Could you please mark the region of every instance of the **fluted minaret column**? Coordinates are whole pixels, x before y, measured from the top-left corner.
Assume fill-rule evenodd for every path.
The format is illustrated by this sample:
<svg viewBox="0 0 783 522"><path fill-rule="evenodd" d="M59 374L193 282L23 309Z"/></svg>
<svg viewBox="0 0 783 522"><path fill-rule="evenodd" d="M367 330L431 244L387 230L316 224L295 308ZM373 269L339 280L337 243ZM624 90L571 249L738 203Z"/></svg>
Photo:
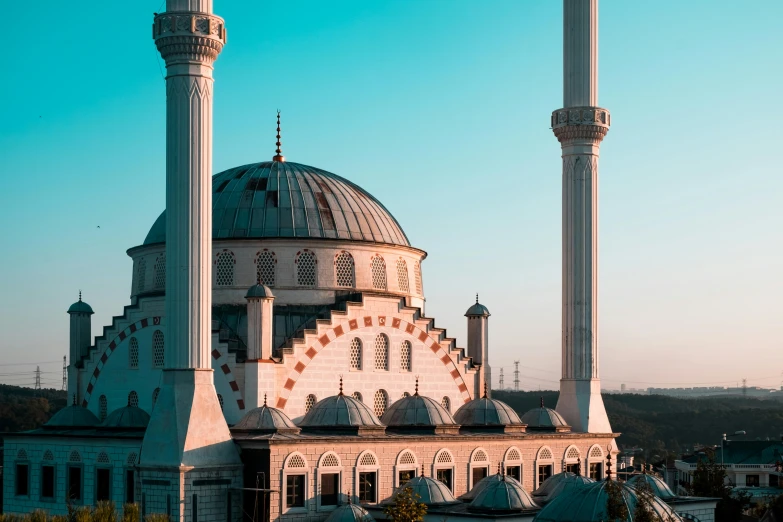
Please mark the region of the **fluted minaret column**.
<svg viewBox="0 0 783 522"><path fill-rule="evenodd" d="M562 155L562 377L557 410L575 430L594 433L610 433L611 429L600 393L598 357L598 163L600 143L608 131L610 116L608 110L598 107L597 37L598 27L598 0L564 0L564 38L563 73L564 108L553 111L551 123L555 135L561 144Z"/></svg>

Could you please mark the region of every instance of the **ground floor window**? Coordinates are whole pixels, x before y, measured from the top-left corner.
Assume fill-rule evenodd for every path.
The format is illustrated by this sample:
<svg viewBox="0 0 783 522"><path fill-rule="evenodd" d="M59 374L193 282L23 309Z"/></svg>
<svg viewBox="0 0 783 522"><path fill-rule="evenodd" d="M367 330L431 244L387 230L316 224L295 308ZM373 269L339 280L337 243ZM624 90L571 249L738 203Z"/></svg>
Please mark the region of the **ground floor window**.
<svg viewBox="0 0 783 522"><path fill-rule="evenodd" d="M602 480L602 476L603 464L601 463L591 463L589 467L589 477L592 479L597 481Z"/></svg>
<svg viewBox="0 0 783 522"><path fill-rule="evenodd" d="M68 493L67 498L72 501L81 501L83 497L82 494L82 467L69 466L67 476L68 481L67 484L67 489Z"/></svg>
<svg viewBox="0 0 783 522"><path fill-rule="evenodd" d="M453 476L452 469L448 468L449 469L438 469L436 472L436 476L437 480L438 480L444 484L453 492Z"/></svg>
<svg viewBox="0 0 783 522"><path fill-rule="evenodd" d="M377 472L359 472L359 502L364 503L376 503L377 487Z"/></svg>
<svg viewBox="0 0 783 522"><path fill-rule="evenodd" d="M521 466L508 466L506 469L506 474L520 482L521 482Z"/></svg>
<svg viewBox="0 0 783 522"><path fill-rule="evenodd" d="M321 506L336 506L339 502L339 495L340 491L339 484L339 473L326 473L321 475Z"/></svg>
<svg viewBox="0 0 783 522"><path fill-rule="evenodd" d="M779 477L776 475L770 474L769 479L769 486L772 487L778 487L779 485Z"/></svg>
<svg viewBox="0 0 783 522"><path fill-rule="evenodd" d="M545 465L538 465L538 485L540 486L547 479L552 476L552 470L553 466L550 464Z"/></svg>
<svg viewBox="0 0 783 522"><path fill-rule="evenodd" d="M41 469L41 497L47 499L53 499L55 496L55 470L54 466L44 465Z"/></svg>
<svg viewBox="0 0 783 522"><path fill-rule="evenodd" d="M488 468L484 467L477 467L472 469L472 485L474 486L480 481L484 478L488 476Z"/></svg>
<svg viewBox="0 0 783 522"><path fill-rule="evenodd" d="M570 464L566 464L565 471L570 473L577 474L579 470L579 464L577 463L568 463Z"/></svg>
<svg viewBox="0 0 783 522"><path fill-rule="evenodd" d="M402 486L410 480L414 478L415 474L415 470L402 470L398 472L398 486Z"/></svg>
<svg viewBox="0 0 783 522"><path fill-rule="evenodd" d="M745 484L746 486L751 487L758 487L760 482L759 477L760 476L756 474L750 475L751 474L747 475L746 474Z"/></svg>
<svg viewBox="0 0 783 522"><path fill-rule="evenodd" d="M111 500L111 470L108 468L98 468L96 471L96 501Z"/></svg>
<svg viewBox="0 0 783 522"><path fill-rule="evenodd" d="M125 503L135 503L135 475L134 470L126 470L125 491Z"/></svg>
<svg viewBox="0 0 783 522"><path fill-rule="evenodd" d="M29 495L29 464L16 464L15 489L15 495L20 496L25 496Z"/></svg>
<svg viewBox="0 0 783 522"><path fill-rule="evenodd" d="M295 508L304 507L305 503L305 475L301 474L294 475L290 474L286 478L286 489L285 493L286 503L286 508Z"/></svg>

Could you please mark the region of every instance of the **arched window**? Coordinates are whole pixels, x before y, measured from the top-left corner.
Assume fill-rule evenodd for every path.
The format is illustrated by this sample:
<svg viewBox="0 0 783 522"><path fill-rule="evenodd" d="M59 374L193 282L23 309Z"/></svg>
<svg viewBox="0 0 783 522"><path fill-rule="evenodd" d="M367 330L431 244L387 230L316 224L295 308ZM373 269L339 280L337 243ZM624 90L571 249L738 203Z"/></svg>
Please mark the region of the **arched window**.
<svg viewBox="0 0 783 522"><path fill-rule="evenodd" d="M406 340L401 343L400 350L400 371L407 372L412 371L412 347L410 342Z"/></svg>
<svg viewBox="0 0 783 522"><path fill-rule="evenodd" d="M522 455L520 450L516 447L510 447L506 452L504 459L504 467L506 475L515 479L521 483L522 481Z"/></svg>
<svg viewBox="0 0 783 522"><path fill-rule="evenodd" d="M283 480L282 484L283 488L282 496L283 504L283 512L285 513L291 510L300 510L304 511L307 507L307 492L308 490L307 481L309 474L309 470L307 462L305 458L301 453L295 452L288 456L283 467Z"/></svg>
<svg viewBox="0 0 783 522"><path fill-rule="evenodd" d="M352 395L356 400L361 402L363 401L363 397L361 393L357 391L358 392L354 392Z"/></svg>
<svg viewBox="0 0 783 522"><path fill-rule="evenodd" d="M353 258L350 253L343 251L335 258L335 267L336 283L338 287L355 287L355 267Z"/></svg>
<svg viewBox="0 0 783 522"><path fill-rule="evenodd" d="M138 341L135 337L131 337L129 341L129 367L133 369L138 368L139 364L139 346Z"/></svg>
<svg viewBox="0 0 783 522"><path fill-rule="evenodd" d="M410 290L409 285L409 281L407 265L405 261L401 258L399 258L396 263L397 267L397 271L398 285L401 292L408 293Z"/></svg>
<svg viewBox="0 0 783 522"><path fill-rule="evenodd" d="M217 394L218 401L220 406L222 412L224 409L224 400L222 395L221 394Z"/></svg>
<svg viewBox="0 0 783 522"><path fill-rule="evenodd" d="M311 394L309 394L305 399L305 413L308 413L316 403L317 399L315 395Z"/></svg>
<svg viewBox="0 0 783 522"><path fill-rule="evenodd" d="M563 469L564 471L576 474L579 471L581 475L580 456L580 452L576 446L569 446L566 450L564 454L563 461Z"/></svg>
<svg viewBox="0 0 783 522"><path fill-rule="evenodd" d="M126 465L129 466L135 466L137 462L138 458L138 457L137 453L130 453L127 458L126 461Z"/></svg>
<svg viewBox="0 0 783 522"><path fill-rule="evenodd" d="M154 266L154 285L155 289L164 289L166 280L166 257L165 252L157 256Z"/></svg>
<svg viewBox="0 0 783 522"><path fill-rule="evenodd" d="M446 449L442 449L436 453L433 463L433 474L436 479L446 485L454 493L454 480L455 466L454 459L450 451Z"/></svg>
<svg viewBox="0 0 783 522"><path fill-rule="evenodd" d="M70 452L68 461L71 462L81 462L82 460L80 455L78 451L74 450Z"/></svg>
<svg viewBox="0 0 783 522"><path fill-rule="evenodd" d="M160 388L155 388L154 392L153 390L152 401L153 407L154 407L156 403L160 393Z"/></svg>
<svg viewBox="0 0 783 522"><path fill-rule="evenodd" d="M137 407L138 407L139 402L138 397L138 395L136 391L131 391L128 396L128 406Z"/></svg>
<svg viewBox="0 0 783 522"><path fill-rule="evenodd" d="M111 462L109 456L104 452L100 452L96 460L99 463L104 464L108 464Z"/></svg>
<svg viewBox="0 0 783 522"><path fill-rule="evenodd" d="M105 395L101 395L99 398L99 417L100 421L104 421L106 419L108 410L107 399Z"/></svg>
<svg viewBox="0 0 783 522"><path fill-rule="evenodd" d="M474 485L478 483L481 480L489 475L490 463L487 452L481 448L477 448L473 452L470 458L470 469L468 490L472 489Z"/></svg>
<svg viewBox="0 0 783 522"><path fill-rule="evenodd" d="M146 279L146 261L144 257L138 258L137 271L137 293L143 292L145 287Z"/></svg>
<svg viewBox="0 0 783 522"><path fill-rule="evenodd" d="M350 351L350 366L352 370L362 370L362 343L359 338L355 338L351 340Z"/></svg>
<svg viewBox="0 0 783 522"><path fill-rule="evenodd" d="M590 448L588 455L587 462L588 469L587 470L587 476L597 481L602 480L604 473L604 454L602 449L599 445L595 445Z"/></svg>
<svg viewBox="0 0 783 522"><path fill-rule="evenodd" d="M316 475L317 484L316 488L317 496L317 510L324 508L331 508L339 505L342 492L341 481L342 467L339 456L334 452L330 451L322 455L318 464Z"/></svg>
<svg viewBox="0 0 783 522"><path fill-rule="evenodd" d="M269 287L274 287L276 283L276 267L277 261L274 252L265 249L257 253L256 264L256 274L258 282Z"/></svg>
<svg viewBox="0 0 783 522"><path fill-rule="evenodd" d="M375 454L369 451L366 451L358 457L356 464L355 476L357 481L355 490L360 503L368 503L373 504L379 502L379 461Z"/></svg>
<svg viewBox="0 0 783 522"><path fill-rule="evenodd" d="M414 271L416 290L417 295L423 295L422 288L422 282L420 262L416 262L414 267Z"/></svg>
<svg viewBox="0 0 783 522"><path fill-rule="evenodd" d="M234 282L234 271L235 259L233 253L227 249L223 249L223 251L219 252L216 257L215 263L216 285L219 286L233 286Z"/></svg>
<svg viewBox="0 0 783 522"><path fill-rule="evenodd" d="M49 461L54 460L54 456L51 450L46 450L43 456L43 460Z"/></svg>
<svg viewBox="0 0 783 522"><path fill-rule="evenodd" d="M373 287L374 289L385 290L387 289L387 282L386 267L384 259L379 255L377 255L372 258L371 265L371 271Z"/></svg>
<svg viewBox="0 0 783 522"><path fill-rule="evenodd" d="M388 337L382 333L376 336L375 343L375 355L374 353L375 370L380 370L387 371L389 368L388 360L389 342Z"/></svg>
<svg viewBox="0 0 783 522"><path fill-rule="evenodd" d="M165 354L164 335L160 330L156 330L153 334L152 344L153 350L153 363L154 367L159 368L164 367L165 358Z"/></svg>
<svg viewBox="0 0 783 522"><path fill-rule="evenodd" d="M405 449L398 454L395 468L395 482L394 487L398 487L402 486L415 477L419 468L417 457L411 450Z"/></svg>
<svg viewBox="0 0 783 522"><path fill-rule="evenodd" d="M381 390L376 391L374 398L374 411L377 417L381 417L384 413L388 405L388 394L385 390L381 389Z"/></svg>
<svg viewBox="0 0 783 522"><path fill-rule="evenodd" d="M444 409L448 412L450 413L451 402L449 397L445 395L442 399L441 404Z"/></svg>
<svg viewBox="0 0 783 522"><path fill-rule="evenodd" d="M536 457L536 473L534 479L534 490L541 486L541 484L554 474L554 459L553 454L550 448L545 446L545 447L540 448Z"/></svg>
<svg viewBox="0 0 783 522"><path fill-rule="evenodd" d="M297 284L300 286L316 286L317 282L316 271L317 273L317 259L315 253L306 249L299 253L296 259L297 271Z"/></svg>

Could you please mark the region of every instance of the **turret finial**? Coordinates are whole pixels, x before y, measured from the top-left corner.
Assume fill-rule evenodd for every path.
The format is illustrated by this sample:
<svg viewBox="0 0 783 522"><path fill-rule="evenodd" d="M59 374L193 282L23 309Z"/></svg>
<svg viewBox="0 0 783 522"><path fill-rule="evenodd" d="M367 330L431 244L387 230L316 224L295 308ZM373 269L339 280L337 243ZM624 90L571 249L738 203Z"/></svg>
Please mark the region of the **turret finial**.
<svg viewBox="0 0 783 522"><path fill-rule="evenodd" d="M577 462L576 469L576 476L581 476L581 460Z"/></svg>
<svg viewBox="0 0 783 522"><path fill-rule="evenodd" d="M422 463L421 468L421 477L424 478L425 476L425 468L424 463Z"/></svg>
<svg viewBox="0 0 783 522"><path fill-rule="evenodd" d="M484 389L483 391L484 393L483 397L484 399L488 398L488 388L486 380L484 383Z"/></svg>
<svg viewBox="0 0 783 522"><path fill-rule="evenodd" d="M611 471L612 466L611 455L611 451L609 451L607 457L607 467L606 480L611 481L612 479L612 469Z"/></svg>
<svg viewBox="0 0 783 522"><path fill-rule="evenodd" d="M278 162L285 162L285 158L282 154L281 147L281 143L280 114L280 110L277 110L277 130L276 153L274 157L273 156L273 161Z"/></svg>
<svg viewBox="0 0 783 522"><path fill-rule="evenodd" d="M75 406L77 403L76 394L73 394L72 404Z"/></svg>
<svg viewBox="0 0 783 522"><path fill-rule="evenodd" d="M498 462L498 465L497 470L498 468L497 474L500 475L501 475L502 470L501 469L501 462Z"/></svg>
<svg viewBox="0 0 783 522"><path fill-rule="evenodd" d="M83 291L79 290L79 302L83 301L82 300L82 292Z"/></svg>
<svg viewBox="0 0 783 522"><path fill-rule="evenodd" d="M544 400L542 395L540 398L540 407L542 408L546 407L544 405Z"/></svg>
<svg viewBox="0 0 783 522"><path fill-rule="evenodd" d="M342 375L340 375L339 384L339 396L343 396L343 379Z"/></svg>
<svg viewBox="0 0 783 522"><path fill-rule="evenodd" d="M476 304L479 304L479 296L477 292L476 295Z"/></svg>
<svg viewBox="0 0 783 522"><path fill-rule="evenodd" d="M416 376L415 383L415 391L414 396L418 396L419 395L418 391L419 387L419 378L420 377Z"/></svg>
<svg viewBox="0 0 783 522"><path fill-rule="evenodd" d="M265 392L264 397L264 405L266 408L267 404L267 395Z"/></svg>

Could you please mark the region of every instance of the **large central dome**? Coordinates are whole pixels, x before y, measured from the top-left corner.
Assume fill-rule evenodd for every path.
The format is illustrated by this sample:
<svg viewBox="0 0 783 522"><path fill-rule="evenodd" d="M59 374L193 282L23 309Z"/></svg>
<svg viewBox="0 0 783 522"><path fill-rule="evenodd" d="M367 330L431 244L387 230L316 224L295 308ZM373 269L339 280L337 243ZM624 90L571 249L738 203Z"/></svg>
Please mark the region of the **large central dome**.
<svg viewBox="0 0 783 522"><path fill-rule="evenodd" d="M355 184L339 176L317 168L290 162L271 161L246 165L227 170L213 176L213 239L278 238L317 238L355 240L409 246L408 239L397 221L377 199ZM145 245L165 242L165 210L155 222L144 241Z"/></svg>

